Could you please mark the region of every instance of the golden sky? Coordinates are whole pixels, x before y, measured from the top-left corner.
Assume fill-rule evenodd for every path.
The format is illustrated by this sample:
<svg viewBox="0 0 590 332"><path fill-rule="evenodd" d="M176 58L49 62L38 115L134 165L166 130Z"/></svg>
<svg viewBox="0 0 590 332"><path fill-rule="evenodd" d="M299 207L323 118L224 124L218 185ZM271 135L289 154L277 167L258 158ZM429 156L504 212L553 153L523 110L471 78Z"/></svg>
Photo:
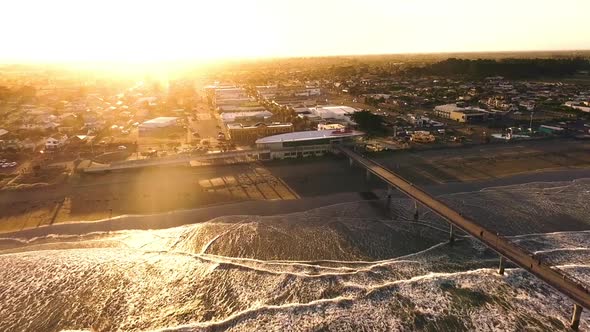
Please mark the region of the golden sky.
<svg viewBox="0 0 590 332"><path fill-rule="evenodd" d="M142 62L241 57L259 57L321 55L481 51L590 49L590 0L303 0L144 0L5 0L0 3L0 32L0 61L97 61Z"/></svg>

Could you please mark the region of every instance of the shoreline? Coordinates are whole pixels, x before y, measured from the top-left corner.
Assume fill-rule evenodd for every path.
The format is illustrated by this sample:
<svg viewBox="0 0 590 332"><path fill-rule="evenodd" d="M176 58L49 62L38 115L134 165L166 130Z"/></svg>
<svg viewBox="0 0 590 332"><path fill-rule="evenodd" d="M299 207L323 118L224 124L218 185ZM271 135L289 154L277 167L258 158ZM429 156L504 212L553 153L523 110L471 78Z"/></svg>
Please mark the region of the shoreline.
<svg viewBox="0 0 590 332"><path fill-rule="evenodd" d="M95 232L104 232L128 230L139 230L162 229L205 222L219 217L237 215L254 215L267 216L294 213L337 204L354 202L369 199L360 192L341 192L326 195L302 197L296 200L253 200L225 203L191 209L174 210L166 212L151 214L123 215L107 219L92 221L75 221L49 225L17 231L0 233L0 239L9 239L13 238L28 239L47 236L51 234L62 235L80 235ZM421 186L424 190L436 196L441 196L467 192L474 192L489 188L508 186L539 182L569 182L590 177L590 169L566 169L564 170L540 171L514 175L507 177L480 181L448 183L433 185ZM381 198L384 193L384 189L372 189ZM400 192L394 191L393 197L400 198L406 197Z"/></svg>

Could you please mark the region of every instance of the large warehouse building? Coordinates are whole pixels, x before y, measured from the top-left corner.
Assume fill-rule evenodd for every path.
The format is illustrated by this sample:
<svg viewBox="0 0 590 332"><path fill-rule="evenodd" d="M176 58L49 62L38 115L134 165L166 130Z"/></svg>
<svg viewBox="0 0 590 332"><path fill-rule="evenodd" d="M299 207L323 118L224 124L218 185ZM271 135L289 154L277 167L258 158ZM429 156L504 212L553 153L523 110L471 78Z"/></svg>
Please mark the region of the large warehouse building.
<svg viewBox="0 0 590 332"><path fill-rule="evenodd" d="M178 128L178 117L158 117L153 119L146 121L139 125L139 134L142 135L158 133L164 132L168 130L173 130Z"/></svg>
<svg viewBox="0 0 590 332"><path fill-rule="evenodd" d="M333 144L340 144L344 142L350 142L363 136L363 132L351 130L320 130L316 131L312 131L294 132L266 137L256 140L257 149L269 152L260 153L259 158L263 160L276 159L292 158L323 155L324 153L329 152Z"/></svg>

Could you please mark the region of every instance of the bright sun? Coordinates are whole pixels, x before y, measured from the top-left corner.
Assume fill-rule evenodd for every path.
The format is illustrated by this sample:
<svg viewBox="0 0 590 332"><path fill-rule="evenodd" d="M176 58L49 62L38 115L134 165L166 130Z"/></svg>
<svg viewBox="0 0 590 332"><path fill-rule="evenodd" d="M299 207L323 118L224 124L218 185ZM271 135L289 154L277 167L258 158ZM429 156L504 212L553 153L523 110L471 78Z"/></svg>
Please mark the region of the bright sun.
<svg viewBox="0 0 590 332"><path fill-rule="evenodd" d="M19 62L28 61L148 63L184 60L268 56L291 56L438 52L527 50L570 50L590 48L590 25L586 24L590 5L589 0L495 0L493 6L481 0L181 0L5 0L0 7L3 15L0 19L0 61Z"/></svg>
<svg viewBox="0 0 590 332"><path fill-rule="evenodd" d="M92 2L59 0L50 2L34 2L37 10L27 13L27 24L15 21L15 26L19 26L18 38L14 37L10 42L17 45L24 55L16 55L21 58L26 57L65 61L110 61L139 63L146 62L229 57L254 56L267 53L268 49L264 44L253 42L256 37L256 31L260 31L260 11L256 7L244 5L241 1L128 1L109 0ZM26 9L26 4L19 2L8 4L15 7L11 12L18 12Z"/></svg>

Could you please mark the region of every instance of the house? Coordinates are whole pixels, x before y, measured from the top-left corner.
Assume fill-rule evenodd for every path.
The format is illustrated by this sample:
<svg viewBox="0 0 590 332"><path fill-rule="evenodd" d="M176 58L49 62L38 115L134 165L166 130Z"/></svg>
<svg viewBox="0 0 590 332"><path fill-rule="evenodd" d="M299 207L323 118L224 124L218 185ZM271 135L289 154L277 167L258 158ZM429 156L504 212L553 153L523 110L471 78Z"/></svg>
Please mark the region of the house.
<svg viewBox="0 0 590 332"><path fill-rule="evenodd" d="M461 107L456 104L448 104L444 105L439 105L434 108L434 115L440 118L448 119L456 121L462 123L470 123L486 121L490 113L490 112L479 108L473 107Z"/></svg>
<svg viewBox="0 0 590 332"><path fill-rule="evenodd" d="M49 122L47 123L26 123L20 126L19 129L24 130L51 130L55 129L59 127L59 123Z"/></svg>
<svg viewBox="0 0 590 332"><path fill-rule="evenodd" d="M68 142L70 145L79 146L92 143L93 139L94 141L95 136L81 135L75 135L68 139Z"/></svg>
<svg viewBox="0 0 590 332"><path fill-rule="evenodd" d="M67 140L67 136L64 136L60 139L56 139L52 137L47 138L45 142L45 148L48 150L53 150L59 148Z"/></svg>
<svg viewBox="0 0 590 332"><path fill-rule="evenodd" d="M232 112L226 113L226 112L219 114L224 124L236 122L242 122L251 120L256 121L262 121L273 116L272 112L266 111L254 111L250 112Z"/></svg>

